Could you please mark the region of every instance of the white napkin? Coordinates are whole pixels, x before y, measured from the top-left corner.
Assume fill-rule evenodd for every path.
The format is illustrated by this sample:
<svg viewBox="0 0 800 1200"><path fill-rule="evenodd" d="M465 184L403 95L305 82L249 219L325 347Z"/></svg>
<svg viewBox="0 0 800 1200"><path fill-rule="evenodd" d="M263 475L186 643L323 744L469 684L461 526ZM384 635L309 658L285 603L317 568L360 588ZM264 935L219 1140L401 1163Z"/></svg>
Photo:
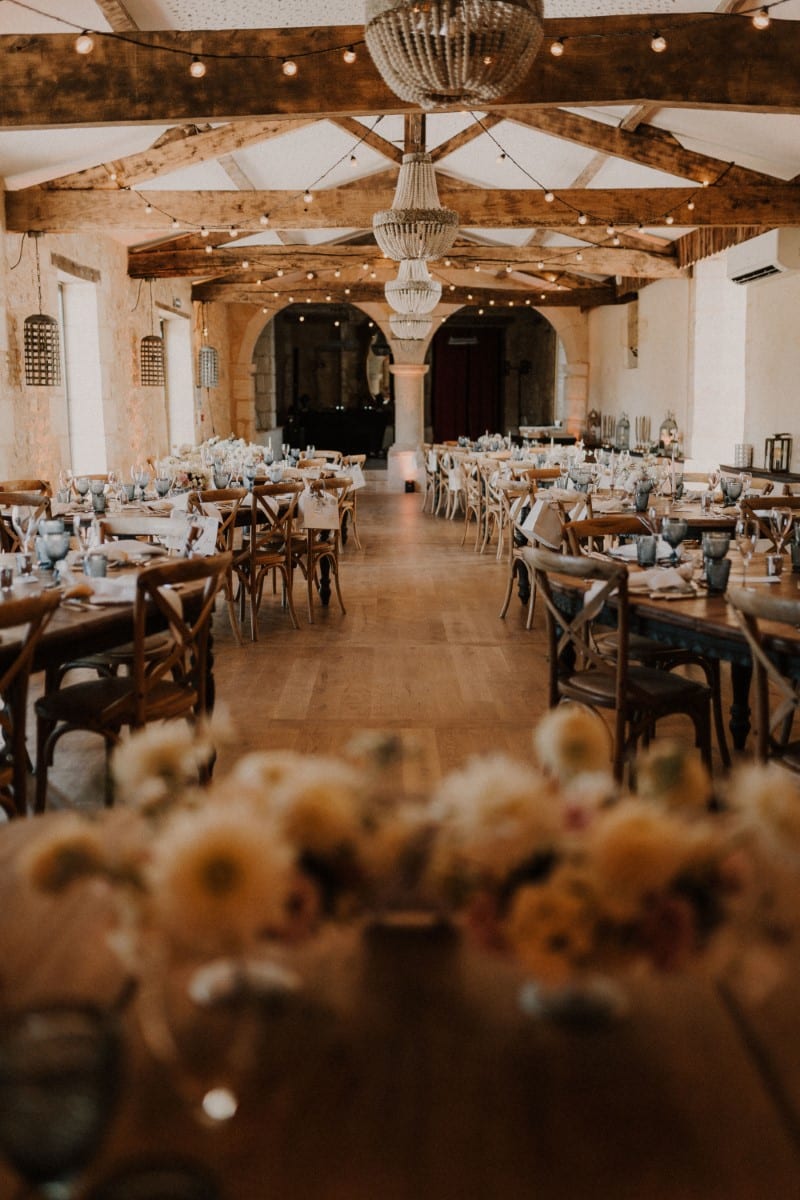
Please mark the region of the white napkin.
<svg viewBox="0 0 800 1200"><path fill-rule="evenodd" d="M693 563L688 563L678 567L656 567L645 570L630 573L628 580L628 591L637 593L644 592L676 590L684 592L692 590L691 583L693 568Z"/></svg>
<svg viewBox="0 0 800 1200"><path fill-rule="evenodd" d="M627 542L607 550L608 556L621 560L635 562L637 561L637 546L635 542ZM666 541L659 537L656 546L656 554L657 560L671 556L672 549Z"/></svg>
<svg viewBox="0 0 800 1200"><path fill-rule="evenodd" d="M126 575L109 578L98 577L84 580L92 587L91 605L133 604L136 594L136 575Z"/></svg>

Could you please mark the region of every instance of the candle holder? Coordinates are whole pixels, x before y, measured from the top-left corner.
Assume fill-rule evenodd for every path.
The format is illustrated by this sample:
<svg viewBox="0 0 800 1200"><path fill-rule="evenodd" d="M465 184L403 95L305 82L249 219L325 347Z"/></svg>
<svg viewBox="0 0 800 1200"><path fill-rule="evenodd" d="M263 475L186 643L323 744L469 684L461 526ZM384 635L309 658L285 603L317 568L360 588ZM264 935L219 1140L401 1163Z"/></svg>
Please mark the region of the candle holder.
<svg viewBox="0 0 800 1200"><path fill-rule="evenodd" d="M765 469L778 473L788 473L791 459L793 437L787 433L777 433L765 440L764 463Z"/></svg>

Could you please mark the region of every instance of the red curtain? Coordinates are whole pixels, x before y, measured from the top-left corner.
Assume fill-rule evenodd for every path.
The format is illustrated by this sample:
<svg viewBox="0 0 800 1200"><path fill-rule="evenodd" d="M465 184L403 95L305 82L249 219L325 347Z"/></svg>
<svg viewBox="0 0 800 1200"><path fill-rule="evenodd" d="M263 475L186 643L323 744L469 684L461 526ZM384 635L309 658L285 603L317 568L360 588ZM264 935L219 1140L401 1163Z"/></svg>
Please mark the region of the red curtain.
<svg viewBox="0 0 800 1200"><path fill-rule="evenodd" d="M433 342L432 357L431 417L434 441L456 440L461 435L474 439L488 431L499 432L502 419L502 373L504 358L504 329L481 326L445 326L438 331Z"/></svg>

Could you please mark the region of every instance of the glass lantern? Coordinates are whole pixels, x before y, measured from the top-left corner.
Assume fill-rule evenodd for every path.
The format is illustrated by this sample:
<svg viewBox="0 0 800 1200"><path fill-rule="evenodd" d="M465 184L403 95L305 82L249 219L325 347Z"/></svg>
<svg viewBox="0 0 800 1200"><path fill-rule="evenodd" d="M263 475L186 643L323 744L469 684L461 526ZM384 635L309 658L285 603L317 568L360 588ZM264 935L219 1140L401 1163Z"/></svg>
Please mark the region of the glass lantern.
<svg viewBox="0 0 800 1200"><path fill-rule="evenodd" d="M615 447L617 451L626 451L630 449L630 421L626 413L623 412L618 419L616 424L615 439Z"/></svg>
<svg viewBox="0 0 800 1200"><path fill-rule="evenodd" d="M764 465L766 470L778 473L788 472L790 467L792 448L792 436L787 433L778 433L765 440Z"/></svg>
<svg viewBox="0 0 800 1200"><path fill-rule="evenodd" d="M659 431L659 446L664 450L671 452L678 439L679 434L678 425L675 419L674 412L670 410L661 424Z"/></svg>

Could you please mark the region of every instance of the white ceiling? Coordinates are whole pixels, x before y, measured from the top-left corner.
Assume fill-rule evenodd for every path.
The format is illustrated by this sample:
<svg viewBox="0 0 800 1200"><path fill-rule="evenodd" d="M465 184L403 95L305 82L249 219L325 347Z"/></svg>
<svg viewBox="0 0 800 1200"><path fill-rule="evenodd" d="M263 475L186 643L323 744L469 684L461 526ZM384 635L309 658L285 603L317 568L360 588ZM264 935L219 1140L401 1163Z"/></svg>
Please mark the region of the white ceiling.
<svg viewBox="0 0 800 1200"><path fill-rule="evenodd" d="M332 187L370 176L391 166L390 160L327 120L237 152L232 158L237 169L255 189L295 190ZM564 189L573 185L583 171L596 165L593 149L558 139L506 120L439 162L440 172L483 187ZM683 146L728 163L735 162L785 180L800 176L800 116L662 109L647 113L647 122L672 133ZM166 126L142 126L21 131L0 129L0 174L11 191L146 149L165 131ZM259 28L363 23L365 0L125 0L122 6L140 29ZM101 31L111 28L95 0L31 0L31 4L1 0L0 33L69 32L86 28ZM652 14L709 11L724 7L716 0L546 0L546 15L556 18L621 13ZM622 160L607 158L586 185L596 188L681 186L687 181ZM238 186L220 163L212 162L162 176L147 187L176 190L197 188L231 190ZM483 114L450 113L427 116L427 145L430 150L472 125ZM388 115L377 122L376 133L397 147L403 146L403 118ZM480 239L511 245L523 244L534 231L472 230ZM571 110L605 124L616 125L630 111L628 106ZM343 240L344 230L282 236L307 243ZM773 18L800 19L800 0L786 0L772 11ZM374 126L376 118L361 118L366 129ZM668 233L674 239L681 231L674 227ZM275 234L264 233L262 241L269 242Z"/></svg>

